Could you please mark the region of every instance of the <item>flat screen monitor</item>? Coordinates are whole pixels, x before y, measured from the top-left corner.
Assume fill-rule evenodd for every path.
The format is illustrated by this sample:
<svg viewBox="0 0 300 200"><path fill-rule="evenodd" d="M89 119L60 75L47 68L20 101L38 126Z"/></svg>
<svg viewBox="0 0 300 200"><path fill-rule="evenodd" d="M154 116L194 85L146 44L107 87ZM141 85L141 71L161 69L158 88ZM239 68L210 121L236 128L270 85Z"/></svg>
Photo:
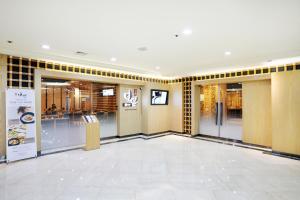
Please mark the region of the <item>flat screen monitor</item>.
<svg viewBox="0 0 300 200"><path fill-rule="evenodd" d="M114 89L112 88L108 88L110 89L102 89L101 92L101 96L114 96Z"/></svg>
<svg viewBox="0 0 300 200"><path fill-rule="evenodd" d="M152 89L151 92L151 105L168 105L168 94L169 92L165 90L158 90Z"/></svg>

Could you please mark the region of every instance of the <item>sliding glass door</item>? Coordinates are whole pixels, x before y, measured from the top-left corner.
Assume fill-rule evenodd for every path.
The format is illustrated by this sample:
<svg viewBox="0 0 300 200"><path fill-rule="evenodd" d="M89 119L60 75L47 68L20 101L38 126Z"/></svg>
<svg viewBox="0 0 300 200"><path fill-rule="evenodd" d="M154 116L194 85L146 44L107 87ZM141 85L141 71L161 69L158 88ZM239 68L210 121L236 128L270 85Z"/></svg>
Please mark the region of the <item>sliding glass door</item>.
<svg viewBox="0 0 300 200"><path fill-rule="evenodd" d="M230 84L224 84L206 85L200 87L200 116L199 133L205 135L238 140L242 140L242 84L238 83L232 83Z"/></svg>

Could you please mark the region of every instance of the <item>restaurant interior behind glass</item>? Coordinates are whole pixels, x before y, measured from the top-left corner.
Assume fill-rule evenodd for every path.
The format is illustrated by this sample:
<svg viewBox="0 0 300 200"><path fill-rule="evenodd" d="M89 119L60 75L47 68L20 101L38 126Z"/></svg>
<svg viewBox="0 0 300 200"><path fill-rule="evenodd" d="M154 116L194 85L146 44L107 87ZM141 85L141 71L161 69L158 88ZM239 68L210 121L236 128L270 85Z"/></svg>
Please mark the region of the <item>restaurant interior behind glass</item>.
<svg viewBox="0 0 300 200"><path fill-rule="evenodd" d="M43 153L77 147L82 147L85 142L85 127L82 118L83 115L92 114L96 115L101 124L100 128L101 138L115 136L117 136L117 121L116 114L117 110L116 85L74 80L67 80L47 78L42 78L41 106L42 116L42 151Z"/></svg>

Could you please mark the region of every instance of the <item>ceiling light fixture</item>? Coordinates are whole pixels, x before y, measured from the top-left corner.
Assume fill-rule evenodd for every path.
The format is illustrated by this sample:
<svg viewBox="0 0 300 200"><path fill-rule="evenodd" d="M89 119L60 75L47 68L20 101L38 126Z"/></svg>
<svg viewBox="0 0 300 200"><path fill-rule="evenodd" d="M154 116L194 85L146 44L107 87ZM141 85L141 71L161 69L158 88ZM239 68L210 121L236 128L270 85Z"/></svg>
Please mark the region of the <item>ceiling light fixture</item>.
<svg viewBox="0 0 300 200"><path fill-rule="evenodd" d="M110 61L115 62L117 59L114 57L113 56L110 60Z"/></svg>
<svg viewBox="0 0 300 200"><path fill-rule="evenodd" d="M76 54L79 55L83 56L87 55L87 53L82 51L77 51Z"/></svg>
<svg viewBox="0 0 300 200"><path fill-rule="evenodd" d="M185 35L191 35L192 34L192 30L190 29L185 29L185 31L184 29L182 33Z"/></svg>
<svg viewBox="0 0 300 200"><path fill-rule="evenodd" d="M139 47L138 50L141 51L147 51L149 49L147 47L143 46L144 47Z"/></svg>
<svg viewBox="0 0 300 200"><path fill-rule="evenodd" d="M70 83L66 82L63 83L59 82L44 82L41 84L48 86L70 86Z"/></svg>
<svg viewBox="0 0 300 200"><path fill-rule="evenodd" d="M50 49L50 46L45 44L41 46L43 47L41 48L48 50Z"/></svg>
<svg viewBox="0 0 300 200"><path fill-rule="evenodd" d="M229 51L225 51L224 55L225 54L227 56L231 55L231 52Z"/></svg>

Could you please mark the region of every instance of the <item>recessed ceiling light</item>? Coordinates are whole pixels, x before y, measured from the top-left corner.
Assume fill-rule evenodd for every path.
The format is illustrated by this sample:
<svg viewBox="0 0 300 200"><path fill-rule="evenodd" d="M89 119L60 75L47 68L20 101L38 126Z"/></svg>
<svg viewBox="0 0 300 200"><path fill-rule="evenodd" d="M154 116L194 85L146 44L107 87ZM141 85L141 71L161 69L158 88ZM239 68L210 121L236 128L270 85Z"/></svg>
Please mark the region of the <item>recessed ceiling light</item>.
<svg viewBox="0 0 300 200"><path fill-rule="evenodd" d="M42 46L43 49L48 49L46 50L50 49L50 46L45 44L43 45Z"/></svg>
<svg viewBox="0 0 300 200"><path fill-rule="evenodd" d="M138 50L141 51L147 51L149 49L147 47L143 46L144 47L139 47Z"/></svg>
<svg viewBox="0 0 300 200"><path fill-rule="evenodd" d="M115 62L117 59L114 57L113 56L110 60L110 61Z"/></svg>
<svg viewBox="0 0 300 200"><path fill-rule="evenodd" d="M185 31L184 29L182 33L185 35L191 35L192 34L192 30L190 29L185 29Z"/></svg>
<svg viewBox="0 0 300 200"><path fill-rule="evenodd" d="M228 56L229 55L231 55L231 52L229 51L225 51L225 53L224 54Z"/></svg>
<svg viewBox="0 0 300 200"><path fill-rule="evenodd" d="M160 66L156 66L155 69L158 70L160 69Z"/></svg>

